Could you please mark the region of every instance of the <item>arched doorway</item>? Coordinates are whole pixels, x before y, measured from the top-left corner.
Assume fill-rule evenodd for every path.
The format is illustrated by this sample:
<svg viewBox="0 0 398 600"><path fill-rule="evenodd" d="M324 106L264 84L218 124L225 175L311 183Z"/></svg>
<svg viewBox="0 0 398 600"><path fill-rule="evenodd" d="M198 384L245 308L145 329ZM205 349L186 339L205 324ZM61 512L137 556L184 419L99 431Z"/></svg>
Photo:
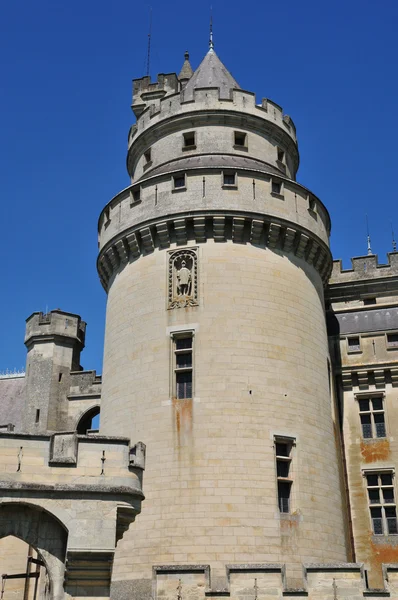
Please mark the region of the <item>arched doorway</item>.
<svg viewBox="0 0 398 600"><path fill-rule="evenodd" d="M8 575L2 580L3 590L3 600L7 600L11 582L15 583L15 590L19 595L10 595L10 600L64 600L63 582L64 578L66 548L68 534L66 529L52 514L33 504L16 502L0 503L0 512L1 574ZM7 576L22 574L27 572L34 573L37 567L39 574L35 599L35 587L34 582L25 586L25 577L15 578ZM9 557L3 563L1 559L4 554ZM29 580L36 580L35 576L29 578ZM22 583L18 585L18 578Z"/></svg>
<svg viewBox="0 0 398 600"><path fill-rule="evenodd" d="M0 540L0 600L46 600L50 599L51 588L49 575L44 561L40 553L34 548L22 540L12 535L8 535Z"/></svg>
<svg viewBox="0 0 398 600"><path fill-rule="evenodd" d="M100 408L98 405L91 408L84 413L80 418L77 425L76 429L78 434L85 435L92 433L98 433L99 429Z"/></svg>

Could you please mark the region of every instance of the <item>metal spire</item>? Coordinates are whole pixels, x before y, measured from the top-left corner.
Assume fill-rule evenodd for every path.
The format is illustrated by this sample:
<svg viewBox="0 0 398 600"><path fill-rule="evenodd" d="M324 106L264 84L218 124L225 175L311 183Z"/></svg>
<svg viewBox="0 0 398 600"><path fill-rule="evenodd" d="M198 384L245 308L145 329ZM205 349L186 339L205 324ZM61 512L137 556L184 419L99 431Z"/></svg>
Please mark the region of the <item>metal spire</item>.
<svg viewBox="0 0 398 600"><path fill-rule="evenodd" d="M395 239L395 236L392 221L390 221L392 234L392 246L393 252L396 252L397 250L397 243Z"/></svg>
<svg viewBox="0 0 398 600"><path fill-rule="evenodd" d="M371 240L369 230L368 216L366 213L366 217L367 235L367 253L368 255L372 255L373 253L371 247Z"/></svg>
<svg viewBox="0 0 398 600"><path fill-rule="evenodd" d="M149 76L150 74L150 62L151 42L152 20L152 7L150 7L150 17L149 28L148 39L147 58L147 64L146 75Z"/></svg>
<svg viewBox="0 0 398 600"><path fill-rule="evenodd" d="M209 52L213 52L214 51L213 36L213 26L212 9L212 5L210 8L210 28L209 47Z"/></svg>

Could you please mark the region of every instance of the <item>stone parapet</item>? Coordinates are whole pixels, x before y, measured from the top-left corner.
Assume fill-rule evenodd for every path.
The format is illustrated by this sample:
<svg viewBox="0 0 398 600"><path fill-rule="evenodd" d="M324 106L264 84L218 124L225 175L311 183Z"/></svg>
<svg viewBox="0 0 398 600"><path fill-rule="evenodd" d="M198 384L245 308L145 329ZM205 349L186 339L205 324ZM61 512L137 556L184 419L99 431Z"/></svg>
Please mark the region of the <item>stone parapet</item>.
<svg viewBox="0 0 398 600"><path fill-rule="evenodd" d="M354 563L304 564L303 569L302 587L292 589L286 586L286 570L283 564L245 564L226 565L223 581L218 578L215 586L212 577L210 565L158 565L153 567L152 582L135 581L113 582L111 598L121 600L129 599L140 600L174 600L184 598L204 599L209 597L216 598L229 598L233 600L249 599L264 600L271 598L298 597L313 600L333 600L346 598L350 600L357 600L367 597L373 598L388 597L395 600L398 598L398 564L383 564L384 587L377 589L367 588L365 573L363 565Z"/></svg>
<svg viewBox="0 0 398 600"><path fill-rule="evenodd" d="M387 254L387 264L379 263L378 255L369 255L351 258L352 269L343 269L342 260L333 260L333 269L330 278L330 285L342 283L374 279L381 279L381 278L398 276L398 252L392 252Z"/></svg>

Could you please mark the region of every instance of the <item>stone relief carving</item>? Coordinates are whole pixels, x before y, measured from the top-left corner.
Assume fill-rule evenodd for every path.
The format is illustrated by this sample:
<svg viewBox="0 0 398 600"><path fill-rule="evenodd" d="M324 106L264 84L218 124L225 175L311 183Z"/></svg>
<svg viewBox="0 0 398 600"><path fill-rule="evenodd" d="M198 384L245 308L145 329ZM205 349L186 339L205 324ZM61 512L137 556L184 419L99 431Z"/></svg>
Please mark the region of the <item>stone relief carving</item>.
<svg viewBox="0 0 398 600"><path fill-rule="evenodd" d="M168 309L179 308L183 308L198 305L198 280L197 249L191 249L178 250L169 254L168 275Z"/></svg>

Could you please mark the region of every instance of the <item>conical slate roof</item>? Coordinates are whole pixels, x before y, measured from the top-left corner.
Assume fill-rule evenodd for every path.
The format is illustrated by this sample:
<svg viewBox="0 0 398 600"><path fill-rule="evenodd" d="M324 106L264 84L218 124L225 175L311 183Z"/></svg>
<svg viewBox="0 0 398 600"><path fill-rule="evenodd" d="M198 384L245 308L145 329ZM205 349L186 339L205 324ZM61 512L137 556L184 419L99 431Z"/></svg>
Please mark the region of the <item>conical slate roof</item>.
<svg viewBox="0 0 398 600"><path fill-rule="evenodd" d="M185 60L179 75L178 77L180 81L183 80L190 79L193 74L193 70L190 63L189 58L189 53L187 52L186 51L184 56Z"/></svg>
<svg viewBox="0 0 398 600"><path fill-rule="evenodd" d="M241 89L239 85L225 66L218 57L212 48L211 48L184 88L184 101L193 100L194 96L194 89L201 88L215 87L220 89L220 98L226 99L230 98L230 93L232 89Z"/></svg>

